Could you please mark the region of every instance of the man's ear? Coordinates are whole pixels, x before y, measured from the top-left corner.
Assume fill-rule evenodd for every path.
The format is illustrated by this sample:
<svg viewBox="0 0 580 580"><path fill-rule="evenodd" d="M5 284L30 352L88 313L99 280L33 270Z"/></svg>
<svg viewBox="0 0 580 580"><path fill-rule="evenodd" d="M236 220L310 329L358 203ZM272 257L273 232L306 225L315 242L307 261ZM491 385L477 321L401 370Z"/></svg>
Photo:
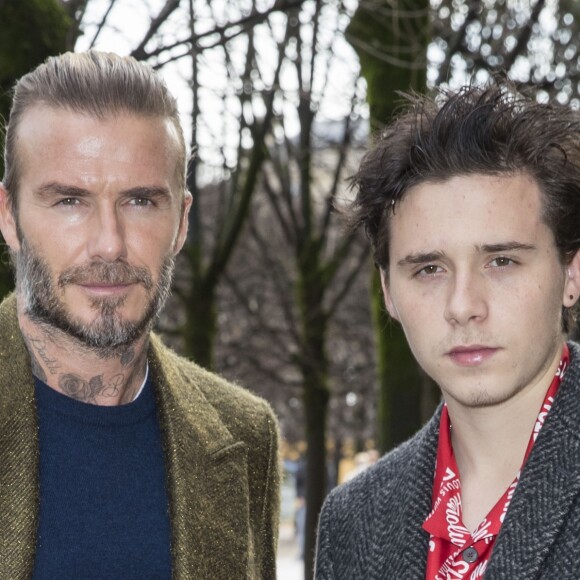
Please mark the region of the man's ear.
<svg viewBox="0 0 580 580"><path fill-rule="evenodd" d="M563 307L570 308L580 299L580 250L578 250L568 265L567 265L565 270L566 276L563 295Z"/></svg>
<svg viewBox="0 0 580 580"><path fill-rule="evenodd" d="M20 251L20 245L15 217L13 213L10 201L10 195L2 183L0 181L0 230L5 241L13 251Z"/></svg>
<svg viewBox="0 0 580 580"><path fill-rule="evenodd" d="M381 284L384 298L385 306L390 316L395 320L399 321L397 310L392 298L389 288L388 277L388 273L382 268L379 269L381 280Z"/></svg>
<svg viewBox="0 0 580 580"><path fill-rule="evenodd" d="M174 254L177 255L184 245L187 236L188 228L188 216L191 206L193 198L191 192L187 191L185 193L181 211L180 221L174 248Z"/></svg>

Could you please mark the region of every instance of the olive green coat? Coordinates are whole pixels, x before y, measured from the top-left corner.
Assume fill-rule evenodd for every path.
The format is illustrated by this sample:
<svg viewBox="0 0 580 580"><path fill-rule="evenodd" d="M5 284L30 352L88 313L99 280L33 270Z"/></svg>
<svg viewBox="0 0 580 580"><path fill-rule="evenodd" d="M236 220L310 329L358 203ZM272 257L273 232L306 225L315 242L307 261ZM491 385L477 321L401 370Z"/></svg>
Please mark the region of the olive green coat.
<svg viewBox="0 0 580 580"><path fill-rule="evenodd" d="M264 401L181 358L167 348L153 334L149 354L150 371L156 390L159 416L164 441L172 536L173 579L192 579L223 580L275 578L275 554L278 528L279 488L279 469L277 453L277 425L271 410ZM39 453L34 387L29 358L17 322L15 297L11 296L0 305L0 578L13 580L30 578L33 569L38 519L39 489L38 473Z"/></svg>

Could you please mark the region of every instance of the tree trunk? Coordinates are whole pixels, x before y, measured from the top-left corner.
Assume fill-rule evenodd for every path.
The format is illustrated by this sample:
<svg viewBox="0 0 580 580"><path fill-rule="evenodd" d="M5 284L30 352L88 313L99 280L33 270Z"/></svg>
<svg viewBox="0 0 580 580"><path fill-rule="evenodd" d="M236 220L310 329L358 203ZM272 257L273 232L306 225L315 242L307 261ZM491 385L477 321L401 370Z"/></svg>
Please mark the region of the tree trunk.
<svg viewBox="0 0 580 580"><path fill-rule="evenodd" d="M327 319L323 309L324 286L319 267L319 255L305 244L299 260L299 275L297 287L297 296L301 322L302 342L302 351L300 355L300 367L304 385L303 396L306 425L306 513L304 558L305 580L312 580L318 518L327 491L326 448L326 422L329 397L328 378L328 361L325 350Z"/></svg>
<svg viewBox="0 0 580 580"><path fill-rule="evenodd" d="M409 349L403 331L398 323L390 318L384 306L378 271L374 271L372 283L372 312L375 329L381 329L376 335L376 345L378 357L379 387L377 418L379 427L378 432L378 447L382 454L411 436L423 422L421 396L425 379Z"/></svg>
<svg viewBox="0 0 580 580"><path fill-rule="evenodd" d="M329 393L326 385L320 382L320 368L310 377L305 377L304 401L306 425L307 446L306 459L306 514L304 560L304 574L305 580L312 580L317 527L319 514L323 504L327 488L326 451L325 443L327 408L329 397Z"/></svg>
<svg viewBox="0 0 580 580"><path fill-rule="evenodd" d="M192 291L190 300L186 304L186 322L184 327L185 349L184 355L190 358L198 365L210 370L214 368L214 343L217 327L216 303L215 291L211 288L199 288Z"/></svg>
<svg viewBox="0 0 580 580"><path fill-rule="evenodd" d="M372 3L362 0L346 32L360 59L362 73L368 83L367 100L370 107L371 127L376 130L388 123L400 99L396 91L424 91L426 84L426 49L428 42L428 20L429 0L402 0L396 3L384 2L384 15L378 14ZM374 272L373 279L372 313L376 339L379 393L378 400L378 432L379 450L384 453L416 431L421 426L420 401L422 378L421 373L408 347L402 330L390 320L383 306L378 272ZM376 57L382 52L391 58L387 59ZM370 46L374 47L373 55L365 49ZM400 65L391 64L398 60Z"/></svg>

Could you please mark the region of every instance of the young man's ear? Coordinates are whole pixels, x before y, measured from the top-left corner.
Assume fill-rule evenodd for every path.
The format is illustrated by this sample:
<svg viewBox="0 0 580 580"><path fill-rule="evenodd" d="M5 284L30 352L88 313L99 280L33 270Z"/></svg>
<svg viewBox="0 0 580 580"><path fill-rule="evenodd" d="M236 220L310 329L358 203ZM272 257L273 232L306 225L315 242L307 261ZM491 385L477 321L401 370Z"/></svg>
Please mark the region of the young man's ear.
<svg viewBox="0 0 580 580"><path fill-rule="evenodd" d="M10 200L9 193L0 181L0 230L4 239L4 240L13 251L19 251L20 245L15 217L12 210Z"/></svg>
<svg viewBox="0 0 580 580"><path fill-rule="evenodd" d="M563 295L563 306L570 309L580 299L580 251L579 249L565 269L565 274L566 276Z"/></svg>
<svg viewBox="0 0 580 580"><path fill-rule="evenodd" d="M389 289L388 276L387 272L382 268L379 269L383 293L385 306L390 316L395 320L399 321L398 313L391 294Z"/></svg>

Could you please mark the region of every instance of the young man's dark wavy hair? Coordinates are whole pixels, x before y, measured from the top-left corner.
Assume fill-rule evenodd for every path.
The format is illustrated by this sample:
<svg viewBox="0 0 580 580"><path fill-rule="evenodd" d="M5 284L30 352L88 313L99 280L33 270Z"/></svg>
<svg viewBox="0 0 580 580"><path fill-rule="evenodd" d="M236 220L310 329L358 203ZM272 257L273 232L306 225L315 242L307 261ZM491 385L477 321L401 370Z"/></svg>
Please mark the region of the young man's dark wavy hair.
<svg viewBox="0 0 580 580"><path fill-rule="evenodd" d="M556 104L540 104L517 93L511 85L494 83L485 87L467 86L455 93L439 93L437 100L422 96L407 96L410 106L384 130L370 151L364 156L359 171L351 178L357 194L347 211L352 227L363 226L372 244L376 265L388 273L389 257L389 217L410 188L426 182L441 182L454 177L474 174L503 175L526 173L535 180L543 194L543 219L553 232L562 263L567 265L580 247L580 114L570 108ZM569 332L574 318L573 313L566 309L563 318L564 331Z"/></svg>

